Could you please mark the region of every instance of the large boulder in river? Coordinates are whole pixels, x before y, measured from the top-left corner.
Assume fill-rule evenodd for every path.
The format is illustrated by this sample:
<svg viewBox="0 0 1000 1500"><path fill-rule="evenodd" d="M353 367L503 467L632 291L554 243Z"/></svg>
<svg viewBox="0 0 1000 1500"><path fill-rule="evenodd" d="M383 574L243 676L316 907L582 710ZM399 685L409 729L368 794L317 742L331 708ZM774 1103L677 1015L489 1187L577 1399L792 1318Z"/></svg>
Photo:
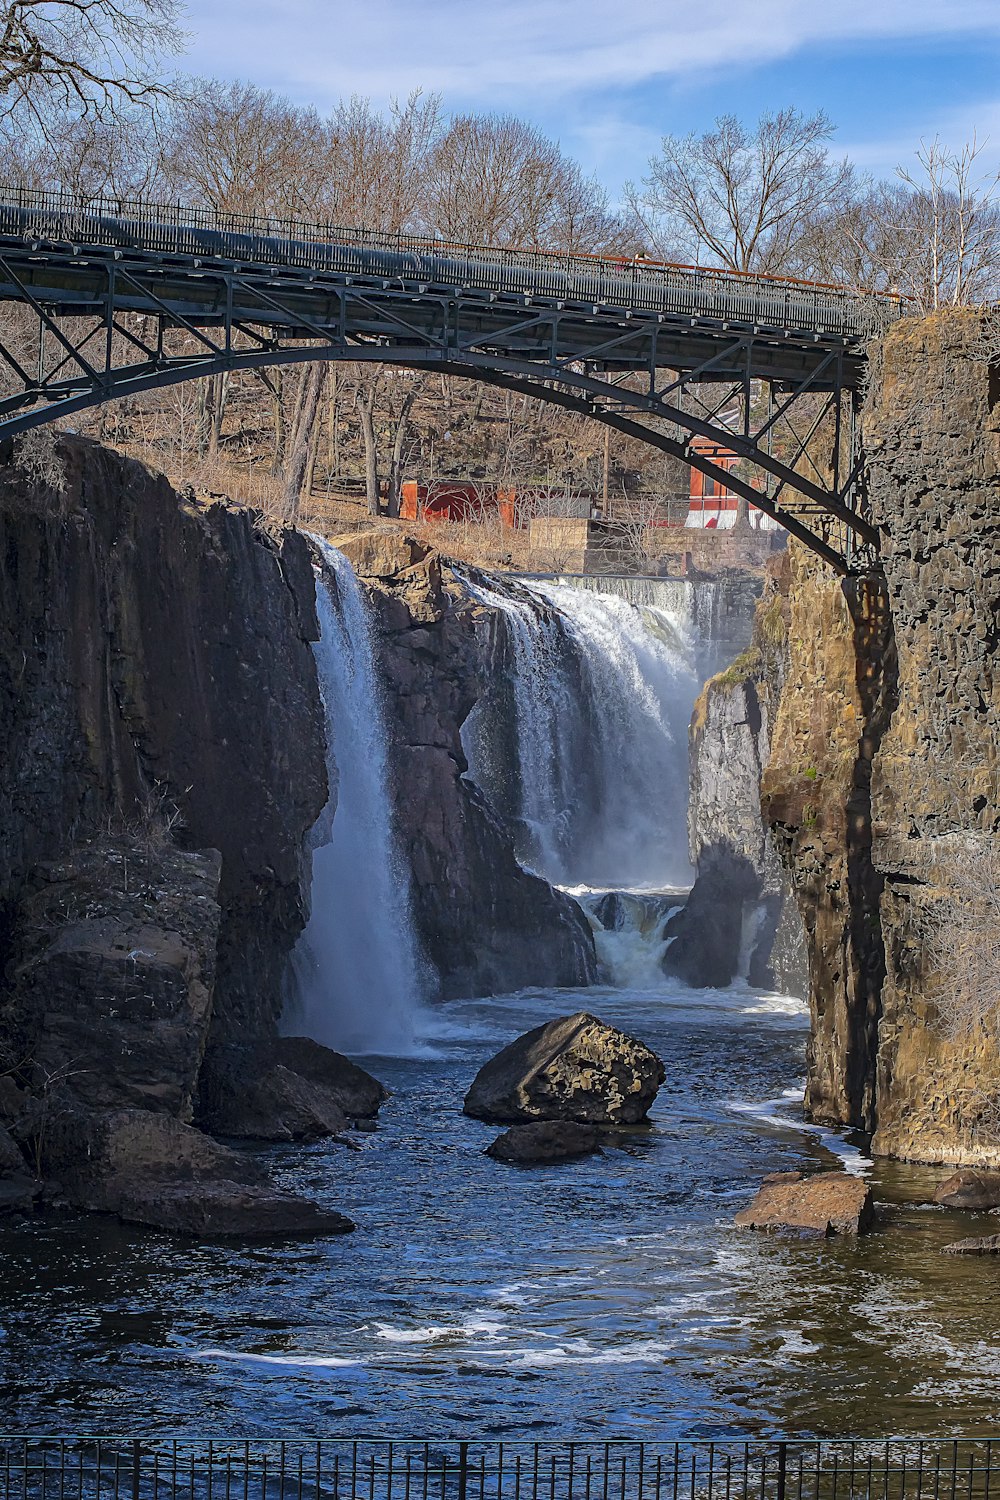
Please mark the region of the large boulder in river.
<svg viewBox="0 0 1000 1500"><path fill-rule="evenodd" d="M486 1150L485 1154L496 1160L522 1165L537 1165L577 1159L600 1151L600 1137L596 1127L571 1121L537 1121L532 1123L513 1126L496 1139Z"/></svg>
<svg viewBox="0 0 1000 1500"><path fill-rule="evenodd" d="M276 1189L260 1164L167 1115L144 1110L76 1111L69 1105L51 1115L43 1143L45 1175L57 1177L68 1202L82 1209L114 1213L124 1220L174 1232L204 1236L251 1236L334 1234L353 1230L352 1221L307 1199Z"/></svg>
<svg viewBox="0 0 1000 1500"><path fill-rule="evenodd" d="M775 1173L765 1180L750 1207L734 1216L736 1225L759 1230L792 1230L826 1236L833 1234L861 1235L873 1227L874 1211L871 1190L863 1179L841 1172L831 1171L805 1176L799 1172Z"/></svg>
<svg viewBox="0 0 1000 1500"><path fill-rule="evenodd" d="M517 1038L481 1068L465 1098L465 1114L492 1121L521 1122L536 1120L565 1120L612 1126L636 1124L645 1117L666 1074L661 1060L643 1043L582 1012L547 1023Z"/></svg>
<svg viewBox="0 0 1000 1500"><path fill-rule="evenodd" d="M940 1184L934 1194L934 1203L947 1207L974 1210L989 1210L1000 1206L1000 1173L983 1172L971 1169L962 1169L954 1173Z"/></svg>
<svg viewBox="0 0 1000 1500"><path fill-rule="evenodd" d="M200 1079L201 1123L213 1133L239 1139L277 1141L313 1139L340 1134L350 1119L371 1119L389 1094L380 1082L348 1058L306 1037L273 1037L247 1046L229 1045L210 1050Z"/></svg>

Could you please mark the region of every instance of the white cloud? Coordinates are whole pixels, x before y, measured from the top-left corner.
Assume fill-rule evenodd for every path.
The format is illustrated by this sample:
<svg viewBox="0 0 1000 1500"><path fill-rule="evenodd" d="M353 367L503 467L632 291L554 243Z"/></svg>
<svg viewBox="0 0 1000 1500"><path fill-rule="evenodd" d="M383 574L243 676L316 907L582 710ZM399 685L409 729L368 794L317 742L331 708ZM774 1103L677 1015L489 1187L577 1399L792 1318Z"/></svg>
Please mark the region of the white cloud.
<svg viewBox="0 0 1000 1500"><path fill-rule="evenodd" d="M761 64L786 58L810 45L977 35L1000 38L999 0L748 0L576 0L202 0L189 12L194 41L190 62L195 71L249 77L323 104L352 91L380 98L406 94L415 84L445 92L450 100L472 100L491 107L530 107L532 99L632 87L657 79L683 79L704 70Z"/></svg>

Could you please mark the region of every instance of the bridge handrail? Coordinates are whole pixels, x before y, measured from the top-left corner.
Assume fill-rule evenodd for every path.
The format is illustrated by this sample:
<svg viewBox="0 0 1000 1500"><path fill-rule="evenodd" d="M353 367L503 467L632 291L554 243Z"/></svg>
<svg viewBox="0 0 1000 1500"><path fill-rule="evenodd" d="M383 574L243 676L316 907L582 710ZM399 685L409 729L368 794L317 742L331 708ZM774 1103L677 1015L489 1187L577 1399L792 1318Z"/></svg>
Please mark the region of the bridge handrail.
<svg viewBox="0 0 1000 1500"><path fill-rule="evenodd" d="M222 258L345 273L372 273L419 281L444 268L460 271L463 284L480 289L576 297L581 300L625 305L644 311L708 315L865 338L881 323L900 317L903 301L897 293L878 294L799 279L606 255L456 243L408 233L388 233L287 217L240 214L199 206L171 205L106 195L88 196L0 183L0 235L26 236L29 225L36 237L79 244L108 246L112 225L135 236L134 249ZM376 256L376 264L354 263L350 254Z"/></svg>

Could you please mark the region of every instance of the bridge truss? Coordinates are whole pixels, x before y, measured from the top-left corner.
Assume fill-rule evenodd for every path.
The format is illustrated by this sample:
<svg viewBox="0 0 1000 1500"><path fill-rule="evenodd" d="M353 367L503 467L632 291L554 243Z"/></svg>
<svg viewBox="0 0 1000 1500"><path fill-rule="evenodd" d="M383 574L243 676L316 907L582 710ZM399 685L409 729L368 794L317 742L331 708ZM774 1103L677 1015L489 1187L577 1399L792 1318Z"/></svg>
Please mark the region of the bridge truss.
<svg viewBox="0 0 1000 1500"><path fill-rule="evenodd" d="M899 312L899 302L804 283L677 267L524 251L508 251L139 203L111 202L0 187L0 297L8 315L0 327L0 439L97 405L200 377L317 359L386 364L481 380L526 394L594 419L688 463L772 517L842 574L871 565L879 537L867 514L858 410L866 342ZM736 474L712 460L712 444L736 453L743 462Z"/></svg>

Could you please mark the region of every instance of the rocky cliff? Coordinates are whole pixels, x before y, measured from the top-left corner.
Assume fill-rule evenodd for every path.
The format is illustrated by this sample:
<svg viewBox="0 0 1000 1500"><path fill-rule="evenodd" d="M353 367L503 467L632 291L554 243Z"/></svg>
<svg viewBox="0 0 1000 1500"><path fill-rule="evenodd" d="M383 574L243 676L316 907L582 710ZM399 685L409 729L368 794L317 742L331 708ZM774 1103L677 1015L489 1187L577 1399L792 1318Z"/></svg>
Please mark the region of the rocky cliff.
<svg viewBox="0 0 1000 1500"><path fill-rule="evenodd" d="M776 986L789 993L803 993L806 984L803 934L786 873L762 820L759 789L787 668L789 563L785 552L770 563L764 593L757 605L750 644L730 666L707 681L697 702L690 729L689 846L697 877L689 899L668 930L674 939L665 956L664 967L693 985L728 985L740 973L756 986Z"/></svg>
<svg viewBox="0 0 1000 1500"><path fill-rule="evenodd" d="M979 316L951 309L924 320L905 320L889 331L874 365L864 424L872 511L881 533L882 573L841 584L798 554L790 594L790 667L764 779L764 806L791 870L808 934L814 1031L806 1105L815 1117L874 1129L874 1150L911 1159L996 1164L1000 1159L997 1101L1000 1096L1000 1065L993 1031L977 1024L957 1034L944 1023L950 976L934 970L927 933L954 895L970 838L997 833L997 691L994 674L1000 601L1000 379L984 355Z"/></svg>
<svg viewBox="0 0 1000 1500"><path fill-rule="evenodd" d="M556 986L589 984L597 971L592 932L578 904L517 864L511 829L470 778L461 736L466 720L503 670L506 636L497 613L471 596L464 580L470 569L455 570L448 559L423 543L392 530L335 539L366 588L377 618L382 682L390 731L397 834L405 863L412 872L411 896L418 935L444 997L507 992L529 985Z"/></svg>
<svg viewBox="0 0 1000 1500"><path fill-rule="evenodd" d="M323 726L311 646L316 630L310 548L296 533L270 535L244 509L177 496L163 478L92 443L60 439L45 477L8 463L0 473L0 902L0 1134L7 1161L47 1180L49 1194L165 1227L208 1232L350 1228L348 1222L269 1188L259 1166L211 1142L191 1126L205 1053L276 1028L286 960L303 922L304 839L326 796Z"/></svg>
<svg viewBox="0 0 1000 1500"><path fill-rule="evenodd" d="M302 922L303 836L325 801L323 729L310 642L315 637L314 588L307 542L293 531L269 536L243 508L178 499L164 478L95 444L70 439L63 445L64 489L60 496L42 493L22 471L5 468L0 491L0 735L0 913L36 866L95 834L173 819L183 844L221 853L219 980L213 1021L219 1029L264 1028L278 1016L283 959Z"/></svg>

